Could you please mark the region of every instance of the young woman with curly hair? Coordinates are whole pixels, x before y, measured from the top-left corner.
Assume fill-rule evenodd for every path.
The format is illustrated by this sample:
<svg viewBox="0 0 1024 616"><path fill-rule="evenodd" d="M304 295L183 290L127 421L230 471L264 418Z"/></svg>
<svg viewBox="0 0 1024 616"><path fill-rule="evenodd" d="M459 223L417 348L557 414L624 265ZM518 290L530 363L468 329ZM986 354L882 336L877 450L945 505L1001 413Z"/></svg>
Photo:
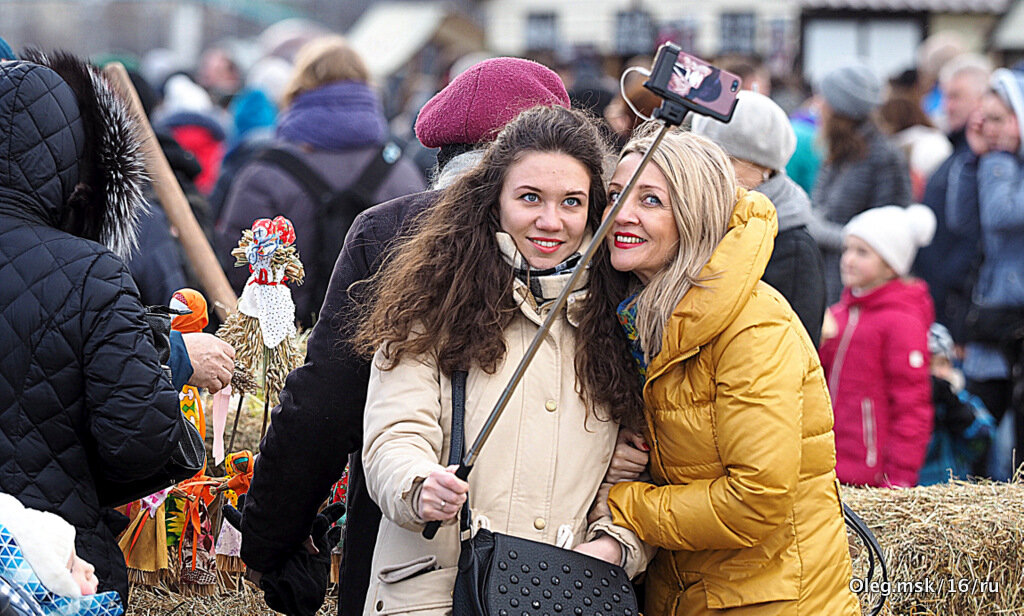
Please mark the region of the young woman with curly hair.
<svg viewBox="0 0 1024 616"><path fill-rule="evenodd" d="M458 512L468 496L475 524L500 532L570 548L625 566L631 575L643 570L647 557L633 532L612 526L608 517L588 523L588 515L613 454L620 422L642 418L639 384L625 337L615 318L616 297L625 292L626 279L606 265L587 271L551 329L478 458L467 484L445 466L449 453L452 407L451 374L456 370L467 370L465 430L467 444L473 441L597 227L606 204L602 172L607 153L598 129L588 115L558 107L539 107L526 111L504 128L476 167L451 186L372 284L373 305L355 340L365 353L374 355L364 420L363 458L369 490L383 512L364 613L444 613L450 609L459 551ZM420 534L428 521L444 522L434 541L425 540Z"/></svg>

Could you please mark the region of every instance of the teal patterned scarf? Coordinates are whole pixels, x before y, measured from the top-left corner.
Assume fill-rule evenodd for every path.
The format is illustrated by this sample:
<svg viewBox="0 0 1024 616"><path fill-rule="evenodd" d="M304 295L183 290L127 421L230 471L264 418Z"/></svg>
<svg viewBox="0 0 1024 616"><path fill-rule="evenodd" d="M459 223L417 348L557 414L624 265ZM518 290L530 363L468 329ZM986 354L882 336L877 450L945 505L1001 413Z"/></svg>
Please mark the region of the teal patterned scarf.
<svg viewBox="0 0 1024 616"><path fill-rule="evenodd" d="M618 319L624 330L629 341L631 353L637 365L641 383L645 383L647 371L647 364L644 351L641 345L639 333L636 327L637 308L636 303L637 293L629 297L619 304L617 311Z"/></svg>

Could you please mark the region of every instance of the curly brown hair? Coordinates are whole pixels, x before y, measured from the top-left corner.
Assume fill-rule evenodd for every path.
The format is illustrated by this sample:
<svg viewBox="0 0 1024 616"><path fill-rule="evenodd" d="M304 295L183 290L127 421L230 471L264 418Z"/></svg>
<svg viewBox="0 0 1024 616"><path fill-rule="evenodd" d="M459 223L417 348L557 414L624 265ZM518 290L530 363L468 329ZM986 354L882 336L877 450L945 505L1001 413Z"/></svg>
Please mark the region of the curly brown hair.
<svg viewBox="0 0 1024 616"><path fill-rule="evenodd" d="M590 175L588 225L591 233L598 227L607 202L602 170L609 152L592 115L559 107L536 107L522 113L501 131L476 167L455 181L417 223L416 232L397 246L391 257L358 295L364 299L367 318L361 320L351 342L360 354L368 358L381 348L385 360L381 369L391 369L405 356L434 355L444 375L474 365L493 375L507 352L503 332L518 309L513 292L514 269L501 256L495 236L499 230L499 196L509 168L528 152L554 152L566 154L581 162ZM588 296L576 335L577 388L590 408L604 407L612 418L634 426L643 415L639 379L622 329L617 320L615 308L628 291L629 277L612 270L606 249L602 248L591 268Z"/></svg>

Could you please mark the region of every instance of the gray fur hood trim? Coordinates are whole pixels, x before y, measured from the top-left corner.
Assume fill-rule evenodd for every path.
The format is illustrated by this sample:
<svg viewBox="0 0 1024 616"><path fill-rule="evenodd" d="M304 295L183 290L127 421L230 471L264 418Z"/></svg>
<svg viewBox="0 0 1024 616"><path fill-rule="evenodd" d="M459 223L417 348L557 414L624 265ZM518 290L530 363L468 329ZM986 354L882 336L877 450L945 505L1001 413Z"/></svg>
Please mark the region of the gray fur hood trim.
<svg viewBox="0 0 1024 616"><path fill-rule="evenodd" d="M30 49L25 55L26 60L48 67L59 75L75 93L86 134L86 145L78 183L64 208L59 228L75 235L100 242L119 256L126 259L136 247L138 219L146 205L142 189L147 179L138 123L122 96L117 93L97 68L67 52L57 51L50 53Z"/></svg>

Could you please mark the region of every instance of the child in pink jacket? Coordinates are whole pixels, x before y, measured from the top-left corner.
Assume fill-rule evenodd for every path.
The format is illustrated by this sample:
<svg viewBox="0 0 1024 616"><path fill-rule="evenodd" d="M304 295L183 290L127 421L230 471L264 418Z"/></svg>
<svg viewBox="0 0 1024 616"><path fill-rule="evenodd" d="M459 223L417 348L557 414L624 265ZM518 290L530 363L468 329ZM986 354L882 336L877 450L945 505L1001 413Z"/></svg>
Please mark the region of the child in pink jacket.
<svg viewBox="0 0 1024 616"><path fill-rule="evenodd" d="M845 484L883 486L915 486L931 436L933 417L927 336L935 311L925 282L906 277L918 249L930 243L936 225L933 213L926 206L912 205L906 208L893 205L870 209L851 219L844 229L844 248L841 260L841 274L844 287L840 301L828 309L835 327L826 326L820 351L834 410L838 479Z"/></svg>

